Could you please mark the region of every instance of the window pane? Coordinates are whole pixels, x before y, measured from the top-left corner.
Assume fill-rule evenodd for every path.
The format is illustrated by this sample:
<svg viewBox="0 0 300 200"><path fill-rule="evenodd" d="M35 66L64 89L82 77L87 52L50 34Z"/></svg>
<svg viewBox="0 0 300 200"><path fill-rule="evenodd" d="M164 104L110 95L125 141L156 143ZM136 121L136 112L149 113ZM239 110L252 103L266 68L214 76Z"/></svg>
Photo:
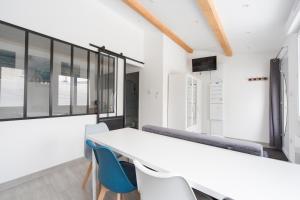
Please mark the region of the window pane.
<svg viewBox="0 0 300 200"><path fill-rule="evenodd" d="M115 109L115 103L116 99L115 92L115 78L116 74L115 67L115 58L107 55L101 55L101 66L100 71L101 69L100 76L100 88L101 94L100 99L101 97L100 106L100 113L102 114L107 114L106 116L110 116L108 113L114 113ZM106 117L104 115L101 117Z"/></svg>
<svg viewBox="0 0 300 200"><path fill-rule="evenodd" d="M124 80L125 64L124 59L118 58L117 57L117 62L116 75L117 79L116 86L116 100L116 110L117 116L122 116L123 114L123 108L124 90L123 88L124 84Z"/></svg>
<svg viewBox="0 0 300 200"><path fill-rule="evenodd" d="M23 117L24 88L24 68L25 46L25 32L23 31L6 25L0 24L0 119L14 118L18 118Z"/></svg>
<svg viewBox="0 0 300 200"><path fill-rule="evenodd" d="M90 66L89 83L89 113L97 113L97 76L98 58L98 54L90 52Z"/></svg>
<svg viewBox="0 0 300 200"><path fill-rule="evenodd" d="M50 71L50 40L46 38L33 34L29 34L28 64L27 91L27 117L44 116L49 116L49 93Z"/></svg>
<svg viewBox="0 0 300 200"><path fill-rule="evenodd" d="M108 109L109 113L113 113L114 111L114 106L115 98L114 94L115 88L115 59L113 57L109 57L109 69L108 82L109 98L109 104Z"/></svg>
<svg viewBox="0 0 300 200"><path fill-rule="evenodd" d="M76 114L82 114L87 113L87 61L87 51L82 49L76 48L74 48L74 52L73 71L73 76L74 84L72 101L73 103L73 113Z"/></svg>
<svg viewBox="0 0 300 200"><path fill-rule="evenodd" d="M53 71L52 88L53 86L52 95L53 115L66 115L70 114L70 110L71 86L71 47L70 45L55 41L54 43L53 62Z"/></svg>
<svg viewBox="0 0 300 200"><path fill-rule="evenodd" d="M101 106L101 113L103 114L108 113L108 56L104 55L102 57L102 62L101 69L102 73L101 80L101 94L102 99Z"/></svg>

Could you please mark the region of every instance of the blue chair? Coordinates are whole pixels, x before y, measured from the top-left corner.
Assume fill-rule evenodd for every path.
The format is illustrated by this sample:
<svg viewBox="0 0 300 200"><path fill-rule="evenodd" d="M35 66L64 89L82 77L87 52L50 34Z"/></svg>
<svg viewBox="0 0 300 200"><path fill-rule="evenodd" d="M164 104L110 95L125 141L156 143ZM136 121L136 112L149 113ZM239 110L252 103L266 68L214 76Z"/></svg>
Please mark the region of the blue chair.
<svg viewBox="0 0 300 200"><path fill-rule="evenodd" d="M95 157L99 166L98 177L99 181L101 184L101 189L98 200L103 200L107 191L111 191L117 193L117 200L121 200L121 196L122 194L131 192L137 189L135 169L134 165L130 163L123 161L119 161L114 153L108 148L104 146L100 146L96 144L90 140L86 140L86 144L94 150Z"/></svg>

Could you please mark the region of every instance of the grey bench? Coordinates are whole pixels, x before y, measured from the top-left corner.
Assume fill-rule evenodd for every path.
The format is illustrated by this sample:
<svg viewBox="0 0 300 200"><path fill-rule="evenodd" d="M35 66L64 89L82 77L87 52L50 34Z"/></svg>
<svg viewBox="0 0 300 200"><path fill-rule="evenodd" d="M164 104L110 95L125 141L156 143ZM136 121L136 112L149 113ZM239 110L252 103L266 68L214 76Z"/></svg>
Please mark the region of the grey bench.
<svg viewBox="0 0 300 200"><path fill-rule="evenodd" d="M199 133L180 130L161 127L157 126L150 125L146 125L141 129L144 131L153 133L167 136L185 140L199 143L203 144L217 147L231 150L249 154L259 156L264 156L263 146L261 144L233 139L223 137L213 136L205 134Z"/></svg>

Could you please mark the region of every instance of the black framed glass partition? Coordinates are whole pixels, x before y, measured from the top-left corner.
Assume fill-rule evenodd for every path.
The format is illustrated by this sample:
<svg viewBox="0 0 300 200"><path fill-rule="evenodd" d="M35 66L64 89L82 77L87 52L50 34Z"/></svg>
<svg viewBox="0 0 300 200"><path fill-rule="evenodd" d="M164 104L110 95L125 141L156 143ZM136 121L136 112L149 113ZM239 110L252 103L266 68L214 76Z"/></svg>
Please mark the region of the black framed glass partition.
<svg viewBox="0 0 300 200"><path fill-rule="evenodd" d="M125 91L125 86L126 62L125 58L121 56L117 56L102 54L100 54L99 83L99 88L100 88L98 96L99 101L98 122L104 122L108 125L110 129L116 129L124 127L125 123L125 116L124 118L125 111L125 107L123 106L125 103L124 95Z"/></svg>
<svg viewBox="0 0 300 200"><path fill-rule="evenodd" d="M0 119L13 118L23 118L24 100L24 70L25 48L25 31L16 29L12 27L2 24L0 24L0 88Z"/></svg>
<svg viewBox="0 0 300 200"><path fill-rule="evenodd" d="M93 114L97 114L97 120L124 121L124 80L126 58L121 54L117 54L107 50L95 51L30 30L4 22L0 20L0 121L26 119Z"/></svg>
<svg viewBox="0 0 300 200"><path fill-rule="evenodd" d="M99 88L101 88L101 92L99 95L99 101L100 103L99 108L100 118L114 117L119 116L123 116L123 109L124 77L125 63L124 59L119 57L104 54L100 54L100 63L99 78L100 76Z"/></svg>

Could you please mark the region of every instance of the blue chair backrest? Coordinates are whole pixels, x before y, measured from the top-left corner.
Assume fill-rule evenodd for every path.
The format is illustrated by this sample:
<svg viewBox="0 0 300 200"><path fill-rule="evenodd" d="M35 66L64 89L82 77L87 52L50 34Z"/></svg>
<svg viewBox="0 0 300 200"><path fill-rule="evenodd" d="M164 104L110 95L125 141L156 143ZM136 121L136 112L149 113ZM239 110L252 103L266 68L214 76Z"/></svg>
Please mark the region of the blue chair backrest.
<svg viewBox="0 0 300 200"><path fill-rule="evenodd" d="M95 154L95 156L99 166L99 170L98 177L101 183L102 184L107 188L112 191L116 193L126 193L135 190L136 188L130 181L127 176L118 160L117 159L114 153L108 148L104 146L100 146L95 144L90 140L87 140L87 145L93 149Z"/></svg>

